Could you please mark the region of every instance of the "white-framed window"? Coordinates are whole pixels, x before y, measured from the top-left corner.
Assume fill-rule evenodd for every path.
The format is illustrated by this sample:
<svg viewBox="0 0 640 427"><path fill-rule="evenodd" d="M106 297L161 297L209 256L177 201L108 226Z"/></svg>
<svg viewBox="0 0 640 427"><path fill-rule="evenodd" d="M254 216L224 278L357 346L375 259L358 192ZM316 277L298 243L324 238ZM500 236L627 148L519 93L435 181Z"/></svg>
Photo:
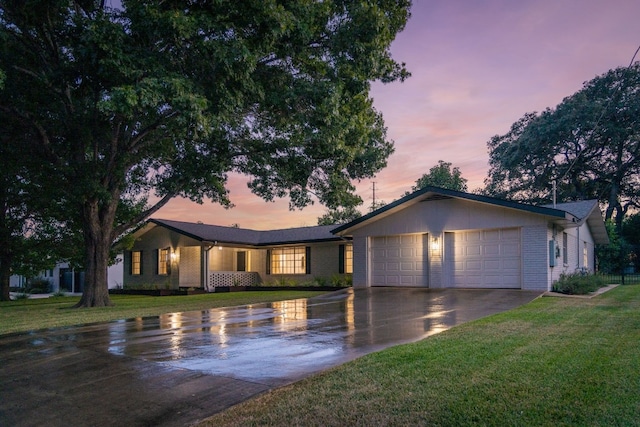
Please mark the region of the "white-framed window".
<svg viewBox="0 0 640 427"><path fill-rule="evenodd" d="M348 274L352 274L353 272L353 245L351 244L347 244L346 246L345 244L344 259L344 273Z"/></svg>
<svg viewBox="0 0 640 427"><path fill-rule="evenodd" d="M307 248L303 246L298 246L294 247L286 247L273 249L271 250L270 271L271 274L305 274L307 271Z"/></svg>
<svg viewBox="0 0 640 427"><path fill-rule="evenodd" d="M588 253L588 245L586 241L584 241L583 244L583 266L584 268L588 268L589 266L589 261L588 263L589 258Z"/></svg>
<svg viewBox="0 0 640 427"><path fill-rule="evenodd" d="M170 249L168 248L158 249L158 275L169 275L169 265Z"/></svg>
<svg viewBox="0 0 640 427"><path fill-rule="evenodd" d="M131 275L141 275L142 273L142 251L132 251L131 254Z"/></svg>
<svg viewBox="0 0 640 427"><path fill-rule="evenodd" d="M568 236L566 232L563 232L562 239L562 254L563 264L566 265L568 264Z"/></svg>

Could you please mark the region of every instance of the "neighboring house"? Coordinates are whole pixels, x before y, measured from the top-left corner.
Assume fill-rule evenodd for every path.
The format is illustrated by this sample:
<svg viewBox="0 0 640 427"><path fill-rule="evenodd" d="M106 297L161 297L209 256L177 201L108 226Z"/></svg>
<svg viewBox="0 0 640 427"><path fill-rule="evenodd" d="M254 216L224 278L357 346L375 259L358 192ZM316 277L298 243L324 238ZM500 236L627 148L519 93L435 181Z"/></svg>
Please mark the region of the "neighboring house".
<svg viewBox="0 0 640 427"><path fill-rule="evenodd" d="M124 253L124 286L128 288L140 286L151 286L163 289L190 288L201 288L211 292L220 287L256 285L262 283L289 283L320 279L328 281L337 275L350 274L352 270L352 247L350 239L337 236L330 231L337 226L320 226L264 231L158 219L150 219L145 225L134 233L135 242L132 248Z"/></svg>
<svg viewBox="0 0 640 427"><path fill-rule="evenodd" d="M71 268L68 262L60 262L52 269L41 272L36 278L46 280L50 285L50 290L54 293L60 291L78 293L82 292L84 287L84 271ZM118 255L116 259L116 263L108 268L107 275L108 285L109 289L122 287L123 279L123 262L122 255ZM10 287L25 287L27 284L27 280L24 276L14 275L10 277Z"/></svg>
<svg viewBox="0 0 640 427"><path fill-rule="evenodd" d="M353 287L386 286L488 288L508 288L547 291L561 274L579 271L595 271L595 245L608 243L608 238L597 200L559 204L555 207L530 205L433 187L426 187L347 224L337 227L332 231L339 236L353 239Z"/></svg>

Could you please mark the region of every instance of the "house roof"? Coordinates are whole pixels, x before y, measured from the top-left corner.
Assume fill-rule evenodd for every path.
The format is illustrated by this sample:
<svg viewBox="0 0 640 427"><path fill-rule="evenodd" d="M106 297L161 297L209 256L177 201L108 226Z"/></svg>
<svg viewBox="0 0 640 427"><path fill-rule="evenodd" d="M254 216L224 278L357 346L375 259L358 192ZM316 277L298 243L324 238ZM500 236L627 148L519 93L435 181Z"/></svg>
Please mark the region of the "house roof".
<svg viewBox="0 0 640 427"><path fill-rule="evenodd" d="M597 243L608 243L608 239L600 211L599 212L597 201L573 202L554 206L538 206L475 194L468 193L431 186L427 186L396 201L380 208L349 223L338 226L331 231L335 234L345 236L355 229L366 224L383 218L417 203L431 200L454 199L461 199L547 216L552 221L564 227L574 227L587 220Z"/></svg>
<svg viewBox="0 0 640 427"><path fill-rule="evenodd" d="M149 219L148 224L164 227L171 230L202 242L216 242L222 244L232 244L254 246L270 246L288 244L313 243L344 240L330 232L336 225L303 227L264 231L232 227L159 219Z"/></svg>
<svg viewBox="0 0 640 427"><path fill-rule="evenodd" d="M580 226L586 221L597 244L609 244L609 239L608 234L602 218L602 213L600 209L598 200L588 200L586 201L580 201L554 204L556 209L560 209L569 212L578 218ZM554 205L543 205L549 207L553 207Z"/></svg>

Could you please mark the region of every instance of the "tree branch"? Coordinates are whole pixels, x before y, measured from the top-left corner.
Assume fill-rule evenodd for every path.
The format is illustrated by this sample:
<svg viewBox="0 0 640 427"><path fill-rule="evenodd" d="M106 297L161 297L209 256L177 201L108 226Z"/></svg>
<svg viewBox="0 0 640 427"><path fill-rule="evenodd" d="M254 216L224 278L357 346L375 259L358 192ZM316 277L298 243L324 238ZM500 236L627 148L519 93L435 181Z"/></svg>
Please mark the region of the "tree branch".
<svg viewBox="0 0 640 427"><path fill-rule="evenodd" d="M172 199L178 195L178 191L174 191L167 194L163 197L155 204L135 217L135 218L126 224L123 224L114 228L114 235L119 236L125 233L134 226L142 222L155 213L163 207Z"/></svg>

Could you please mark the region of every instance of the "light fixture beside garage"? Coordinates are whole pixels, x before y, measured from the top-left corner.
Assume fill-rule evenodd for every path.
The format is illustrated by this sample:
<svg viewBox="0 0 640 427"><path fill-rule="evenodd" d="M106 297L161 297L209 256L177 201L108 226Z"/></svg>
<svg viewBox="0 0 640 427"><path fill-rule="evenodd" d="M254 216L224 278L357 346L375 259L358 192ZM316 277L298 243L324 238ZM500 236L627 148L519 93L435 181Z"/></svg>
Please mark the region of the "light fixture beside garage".
<svg viewBox="0 0 640 427"><path fill-rule="evenodd" d="M432 237L430 247L431 247L431 251L435 253L438 252L439 252L440 247L440 243L438 237Z"/></svg>

